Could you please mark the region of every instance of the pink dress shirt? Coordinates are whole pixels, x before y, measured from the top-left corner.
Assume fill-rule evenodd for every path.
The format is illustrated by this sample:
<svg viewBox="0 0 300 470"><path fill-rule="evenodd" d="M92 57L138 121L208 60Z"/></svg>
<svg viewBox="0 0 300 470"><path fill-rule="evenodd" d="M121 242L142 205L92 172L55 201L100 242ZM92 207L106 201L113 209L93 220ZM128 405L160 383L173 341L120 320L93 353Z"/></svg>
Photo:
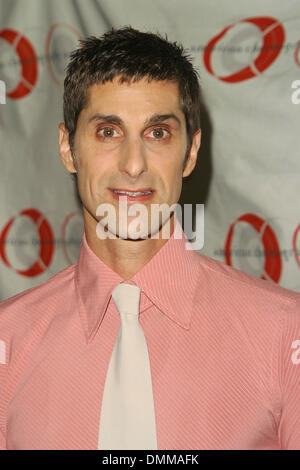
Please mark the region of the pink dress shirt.
<svg viewBox="0 0 300 470"><path fill-rule="evenodd" d="M182 231L182 239L171 238L151 260L128 281L141 287L140 321L147 341L152 375L158 449L174 450L198 449L300 449L300 294L287 290L268 281L258 279L193 251L185 250L188 241ZM78 264L69 266L45 282L10 298L0 304L0 346L2 353L0 367L0 449L97 449L101 402L108 365L120 324L120 318L110 293L123 279L100 260L89 247L83 234Z"/></svg>

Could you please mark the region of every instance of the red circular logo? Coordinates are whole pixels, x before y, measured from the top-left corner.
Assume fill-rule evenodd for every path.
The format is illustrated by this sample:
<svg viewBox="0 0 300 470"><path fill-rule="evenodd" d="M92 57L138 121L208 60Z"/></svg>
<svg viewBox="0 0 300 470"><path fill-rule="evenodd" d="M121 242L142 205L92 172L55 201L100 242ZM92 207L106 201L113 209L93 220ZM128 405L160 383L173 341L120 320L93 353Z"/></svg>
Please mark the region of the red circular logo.
<svg viewBox="0 0 300 470"><path fill-rule="evenodd" d="M50 264L54 253L54 236L50 225L41 212L35 209L26 209L19 213L18 215L11 218L2 231L0 235L0 255L5 264L10 268L13 268L8 260L5 250L5 246L8 233L15 219L20 216L27 216L34 222L37 227L40 241L39 258L32 266L25 270L16 270L18 274L28 277L33 277L43 273Z"/></svg>
<svg viewBox="0 0 300 470"><path fill-rule="evenodd" d="M280 279L282 268L282 264L279 245L275 234L271 227L263 219L256 215L248 213L250 214L245 214L238 218L230 227L225 244L225 258L226 264L232 266L231 249L234 230L237 223L242 222L246 222L252 226L260 236L265 251L264 272L261 277L263 279L271 279L275 282L278 283Z"/></svg>
<svg viewBox="0 0 300 470"><path fill-rule="evenodd" d="M10 44L14 49L20 60L21 68L21 77L19 82L15 89L8 93L6 95L13 99L19 99L24 97L31 92L37 80L38 74L38 67L36 54L34 48L27 38L23 36L17 31L10 29L5 29L0 32L0 37Z"/></svg>
<svg viewBox="0 0 300 470"><path fill-rule="evenodd" d="M217 78L222 81L230 83L240 82L257 76L258 73L261 73L269 67L275 60L279 54L285 39L285 34L284 27L276 19L269 17L255 17L242 20L239 23L245 22L257 26L263 34L263 45L253 63L228 76L218 76ZM204 64L207 70L211 75L216 76L213 70L211 62L213 52L216 45L230 29L234 27L237 23L233 23L226 27L218 34L213 38L209 42L205 47L203 57ZM273 47L275 44L276 48Z"/></svg>
<svg viewBox="0 0 300 470"><path fill-rule="evenodd" d="M82 238L82 234L85 228L81 227L82 222L79 229L78 224L78 220L75 219L78 218L82 221L82 214L78 211L74 211L66 216L63 222L61 230L62 249L66 259L70 265L75 264L78 257L77 251L76 254L72 256L70 251L67 246L69 241L73 241L68 238L67 233L67 229L69 225L71 225L70 229L71 235L71 239L74 235Z"/></svg>
<svg viewBox="0 0 300 470"><path fill-rule="evenodd" d="M59 85L63 85L64 77L65 74L64 69L67 64L67 60L70 52L77 46L77 41L83 37L80 34L73 26L62 23L56 23L51 26L47 35L46 42L46 57L48 69L53 80ZM52 46L54 49L54 57L52 60L51 56ZM59 44L59 50L56 49ZM58 64L58 68L54 66Z"/></svg>
<svg viewBox="0 0 300 470"><path fill-rule="evenodd" d="M296 229L294 233L292 242L293 246L294 253L295 255L295 259L299 267L300 267L300 259L298 254L297 243L298 235L300 231L300 224L299 224Z"/></svg>
<svg viewBox="0 0 300 470"><path fill-rule="evenodd" d="M300 67L300 41L298 41L297 46L295 49L294 56L296 64Z"/></svg>

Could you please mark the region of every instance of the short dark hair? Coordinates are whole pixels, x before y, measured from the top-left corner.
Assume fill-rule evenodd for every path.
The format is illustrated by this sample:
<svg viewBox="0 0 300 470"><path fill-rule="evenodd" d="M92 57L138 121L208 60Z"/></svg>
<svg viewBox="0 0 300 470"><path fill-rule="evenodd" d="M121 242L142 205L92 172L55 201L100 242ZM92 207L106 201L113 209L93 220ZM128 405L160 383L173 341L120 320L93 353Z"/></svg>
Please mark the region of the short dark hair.
<svg viewBox="0 0 300 470"><path fill-rule="evenodd" d="M188 139L188 151L191 144L193 135L200 127L200 106L201 92L198 73L192 64L191 59L181 44L174 42L169 42L167 38L163 38L159 33L142 32L128 26L118 29L112 28L100 37L91 36L80 41L80 47L71 53L64 82L63 110L65 125L69 133L70 148L72 152L78 118L81 111L88 103L88 95L87 91L90 86L97 83L104 83L112 80L116 77L120 77L120 83L125 82L137 81L145 77L149 80L168 80L178 83L181 107L186 119L186 127Z"/></svg>

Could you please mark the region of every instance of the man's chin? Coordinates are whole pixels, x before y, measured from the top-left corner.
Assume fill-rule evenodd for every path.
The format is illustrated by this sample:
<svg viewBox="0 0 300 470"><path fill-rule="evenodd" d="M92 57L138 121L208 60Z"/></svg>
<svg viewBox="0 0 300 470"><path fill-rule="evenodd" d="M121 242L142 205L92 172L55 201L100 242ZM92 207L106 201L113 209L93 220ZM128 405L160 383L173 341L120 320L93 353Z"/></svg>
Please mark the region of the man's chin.
<svg viewBox="0 0 300 470"><path fill-rule="evenodd" d="M142 241L148 239L170 238L171 234L169 230L164 230L162 236L160 232L162 228L160 225L141 230L136 230L129 227L120 227L114 228L107 226L109 225L104 226L99 222L98 222L96 230L97 235L99 239L121 239L131 241Z"/></svg>

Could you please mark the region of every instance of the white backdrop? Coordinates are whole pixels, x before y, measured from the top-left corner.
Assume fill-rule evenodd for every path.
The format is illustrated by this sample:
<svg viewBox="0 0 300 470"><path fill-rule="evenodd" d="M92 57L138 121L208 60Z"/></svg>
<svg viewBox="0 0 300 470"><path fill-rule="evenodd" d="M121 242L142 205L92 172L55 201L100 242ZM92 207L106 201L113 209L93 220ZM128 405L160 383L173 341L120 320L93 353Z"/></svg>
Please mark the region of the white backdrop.
<svg viewBox="0 0 300 470"><path fill-rule="evenodd" d="M64 70L70 51L77 46L79 37L102 34L111 27L130 25L144 31L167 33L169 39L179 41L190 50L200 74L204 101L211 124L211 144L212 176L205 208L205 242L201 253L294 290L300 291L300 207L299 190L300 180L299 137L300 119L299 90L292 88L293 82L300 79L300 0L242 0L183 0L0 0L0 120L1 158L0 185L0 300L39 284L77 260L83 228L82 218L72 179L60 162L58 150L58 125L62 118L62 101ZM203 140L207 130L203 127Z"/></svg>

